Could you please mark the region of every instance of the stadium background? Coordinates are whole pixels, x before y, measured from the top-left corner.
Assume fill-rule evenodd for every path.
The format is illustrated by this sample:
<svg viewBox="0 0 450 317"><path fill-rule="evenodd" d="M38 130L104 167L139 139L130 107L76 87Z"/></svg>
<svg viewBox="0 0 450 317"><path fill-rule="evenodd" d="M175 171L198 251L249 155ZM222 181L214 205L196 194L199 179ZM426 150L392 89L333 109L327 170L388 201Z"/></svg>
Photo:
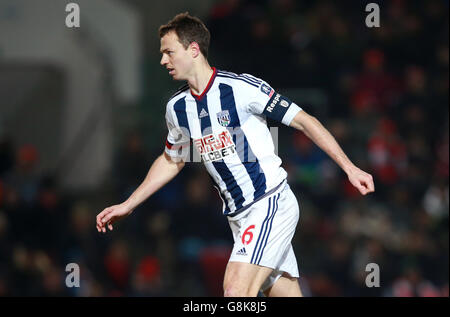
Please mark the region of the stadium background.
<svg viewBox="0 0 450 317"><path fill-rule="evenodd" d="M278 149L292 187L300 202L301 216L293 242L302 276L301 283L305 296L448 296L449 131L448 116L449 60L448 33L448 1L380 1L381 28L366 28L364 7L371 1L304 1L284 0L162 1L79 0L82 27L70 29L64 25L66 1L0 0L0 296L220 296L223 274L231 246L231 233L221 211L221 201L200 164L189 164L179 176L105 236L95 230L95 215L107 206L122 202L142 182L153 159L163 151L166 133L164 118L165 102L181 83L172 81L160 64L158 27L179 12L187 11L202 18L212 33L210 65L238 73L245 72L260 77L315 116L332 132L354 163L374 176L376 192L363 198L351 187L343 172L302 134L284 126L278 130ZM78 263L81 271L81 288L66 288L67 263ZM380 288L365 287L367 263L378 263L381 275Z"/></svg>

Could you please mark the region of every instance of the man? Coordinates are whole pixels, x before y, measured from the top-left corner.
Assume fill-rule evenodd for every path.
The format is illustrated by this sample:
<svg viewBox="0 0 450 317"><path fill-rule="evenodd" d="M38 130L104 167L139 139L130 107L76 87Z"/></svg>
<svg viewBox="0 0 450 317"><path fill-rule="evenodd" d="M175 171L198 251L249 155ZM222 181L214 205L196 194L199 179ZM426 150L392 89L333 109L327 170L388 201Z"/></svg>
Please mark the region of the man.
<svg viewBox="0 0 450 317"><path fill-rule="evenodd" d="M176 92L167 103L166 119L169 130L165 150L153 163L144 181L125 202L105 209L97 215L97 231L106 233L106 226L111 230L116 221L132 213L134 209L178 174L189 157L189 146L192 142L215 184L223 201L223 212L228 218L235 242L225 273L223 288L225 296L256 296L261 289L267 296L302 296L299 285L297 264L291 243L299 217L299 207L296 199L286 182L287 173L281 166L281 160L274 152L274 145L266 123L266 116L302 131L334 160L347 174L350 182L364 195L374 191L373 177L352 164L329 132L313 117L309 115L293 102L277 93L266 82L247 74L237 75L210 67L207 58L210 35L206 27L199 19L184 13L176 16L167 24L160 27L159 31L161 42L161 63L175 80L185 80L187 84Z"/></svg>

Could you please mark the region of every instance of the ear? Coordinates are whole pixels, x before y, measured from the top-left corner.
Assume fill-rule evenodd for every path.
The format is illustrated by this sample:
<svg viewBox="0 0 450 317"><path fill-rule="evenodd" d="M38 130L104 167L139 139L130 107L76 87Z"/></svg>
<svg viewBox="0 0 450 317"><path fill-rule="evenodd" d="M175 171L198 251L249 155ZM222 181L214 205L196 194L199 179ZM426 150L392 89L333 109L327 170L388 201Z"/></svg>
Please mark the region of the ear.
<svg viewBox="0 0 450 317"><path fill-rule="evenodd" d="M190 45L191 53L192 51L192 56L195 58L199 56L201 52L200 49L200 48L197 42L192 42Z"/></svg>

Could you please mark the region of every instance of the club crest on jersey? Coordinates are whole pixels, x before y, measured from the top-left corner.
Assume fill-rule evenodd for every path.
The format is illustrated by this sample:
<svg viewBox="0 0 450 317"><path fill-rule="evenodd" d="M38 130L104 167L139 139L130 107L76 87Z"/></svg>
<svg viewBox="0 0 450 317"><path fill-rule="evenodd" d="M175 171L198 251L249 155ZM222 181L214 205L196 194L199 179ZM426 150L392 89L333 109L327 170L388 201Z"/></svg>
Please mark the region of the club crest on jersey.
<svg viewBox="0 0 450 317"><path fill-rule="evenodd" d="M230 117L229 112L230 111L226 110L218 113L217 114L218 121L221 126L226 127L230 124L231 120Z"/></svg>

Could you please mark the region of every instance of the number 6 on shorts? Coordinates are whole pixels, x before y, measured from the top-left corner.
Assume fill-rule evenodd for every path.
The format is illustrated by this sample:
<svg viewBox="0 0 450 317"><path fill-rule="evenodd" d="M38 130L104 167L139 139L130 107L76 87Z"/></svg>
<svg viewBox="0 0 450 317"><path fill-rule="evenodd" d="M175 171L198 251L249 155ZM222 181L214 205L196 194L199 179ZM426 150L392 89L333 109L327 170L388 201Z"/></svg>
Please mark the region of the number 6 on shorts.
<svg viewBox="0 0 450 317"><path fill-rule="evenodd" d="M242 243L245 245L249 245L253 238L253 233L250 231L255 228L255 225L250 225L244 232L242 236ZM249 238L246 238L247 237Z"/></svg>

